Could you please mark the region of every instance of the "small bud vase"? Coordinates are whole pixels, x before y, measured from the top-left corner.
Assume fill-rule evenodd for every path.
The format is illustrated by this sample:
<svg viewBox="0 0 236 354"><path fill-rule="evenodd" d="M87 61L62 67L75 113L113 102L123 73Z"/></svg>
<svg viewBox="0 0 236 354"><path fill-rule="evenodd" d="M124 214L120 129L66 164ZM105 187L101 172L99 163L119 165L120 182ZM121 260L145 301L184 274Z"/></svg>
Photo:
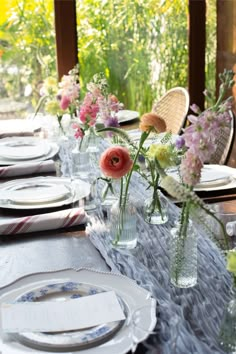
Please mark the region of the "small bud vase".
<svg viewBox="0 0 236 354"><path fill-rule="evenodd" d="M172 284L177 287L182 288L186 288L193 287L197 282L197 234L194 226L191 220L185 220L184 223L177 222L174 228L171 229L170 256L170 279Z"/></svg>
<svg viewBox="0 0 236 354"><path fill-rule="evenodd" d="M135 206L133 202L129 197L129 195L122 195L114 204L111 209L110 222L111 226L112 242L113 246L118 248L131 249L135 248L137 244L137 232L136 228L137 220L137 211Z"/></svg>
<svg viewBox="0 0 236 354"><path fill-rule="evenodd" d="M155 225L161 224L165 224L168 220L168 211L167 213L168 207L168 202L167 200L158 190L154 189L152 197L144 201L144 219L147 223L152 224L157 224Z"/></svg>
<svg viewBox="0 0 236 354"><path fill-rule="evenodd" d="M223 319L220 330L219 337L219 343L221 347L224 351L225 353L236 354L236 287L233 287L231 291L231 299L226 308L224 312Z"/></svg>

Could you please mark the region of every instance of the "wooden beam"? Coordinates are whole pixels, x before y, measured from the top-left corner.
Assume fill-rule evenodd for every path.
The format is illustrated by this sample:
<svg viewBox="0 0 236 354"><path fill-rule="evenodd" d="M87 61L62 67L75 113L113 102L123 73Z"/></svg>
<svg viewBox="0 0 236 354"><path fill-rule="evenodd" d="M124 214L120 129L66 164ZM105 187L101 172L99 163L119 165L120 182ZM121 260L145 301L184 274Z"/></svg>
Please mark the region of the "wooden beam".
<svg viewBox="0 0 236 354"><path fill-rule="evenodd" d="M59 81L63 75L68 74L68 71L74 67L78 62L77 34L76 25L76 0L54 0L55 25L56 37L57 64L58 77Z"/></svg>
<svg viewBox="0 0 236 354"><path fill-rule="evenodd" d="M203 111L204 108L204 96L203 92L205 88L205 59L206 37L206 0L189 0L189 59L188 74L189 82L188 86L190 97L190 104L196 103Z"/></svg>

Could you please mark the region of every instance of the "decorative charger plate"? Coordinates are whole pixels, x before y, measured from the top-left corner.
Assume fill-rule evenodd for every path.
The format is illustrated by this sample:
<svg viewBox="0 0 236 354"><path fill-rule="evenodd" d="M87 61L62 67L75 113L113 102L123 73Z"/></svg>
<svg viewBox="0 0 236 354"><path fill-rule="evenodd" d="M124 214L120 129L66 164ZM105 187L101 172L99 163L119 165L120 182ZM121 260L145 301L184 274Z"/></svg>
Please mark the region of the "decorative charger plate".
<svg viewBox="0 0 236 354"><path fill-rule="evenodd" d="M79 350L97 346L107 341L121 328L125 321L118 321L106 323L92 327L79 330L72 330L64 332L24 332L14 335L15 339L23 343L24 344L37 349L58 351ZM64 282L62 283L51 283L45 286L40 287L37 289L27 292L16 299L16 302L24 302L57 301L63 302L69 299L75 299L81 297L100 293L106 291L102 288L97 286L90 286L92 285L73 282ZM127 307L119 297L118 299L125 314L127 312Z"/></svg>
<svg viewBox="0 0 236 354"><path fill-rule="evenodd" d="M96 343L96 346L74 351L75 354L125 354L133 347L133 340L132 338L133 330L131 326L131 316L133 312L142 307L146 310L140 316L139 321L143 330L135 334L135 343L139 343L147 338L150 332L154 329L156 322L156 300L152 298L150 292L140 287L132 280L127 277L113 273L100 272L95 270L82 268L78 270L70 269L60 271L35 274L29 275L20 279L0 290L0 307L2 303L14 302L20 299L23 300L25 295L29 300L32 292L35 299L36 291L47 290L49 284L61 284L76 283L86 287L86 291L91 291L88 289L98 288L98 290L107 291L113 290L125 306L126 318L125 323L120 328L116 327L115 333L112 333L112 338L106 337L103 344ZM25 354L27 343L22 344L22 339L16 338L7 340L1 346L0 340L0 350L3 349L10 353L13 348L17 348L19 353ZM54 351L59 352L59 350L52 347L49 351ZM0 336L3 335L1 327L0 329ZM36 354L39 351L35 350Z"/></svg>
<svg viewBox="0 0 236 354"><path fill-rule="evenodd" d="M70 204L88 196L90 192L90 184L79 179L74 181L72 186L70 179L57 177L34 177L36 178L18 179L3 183L0 187L0 207L11 209L38 209L54 207Z"/></svg>
<svg viewBox="0 0 236 354"><path fill-rule="evenodd" d="M51 158L57 154L59 150L59 146L57 144L45 139L43 140L39 138L35 137L13 137L9 138L4 138L0 140L0 165L12 165L24 163L32 161L33 162L43 161Z"/></svg>

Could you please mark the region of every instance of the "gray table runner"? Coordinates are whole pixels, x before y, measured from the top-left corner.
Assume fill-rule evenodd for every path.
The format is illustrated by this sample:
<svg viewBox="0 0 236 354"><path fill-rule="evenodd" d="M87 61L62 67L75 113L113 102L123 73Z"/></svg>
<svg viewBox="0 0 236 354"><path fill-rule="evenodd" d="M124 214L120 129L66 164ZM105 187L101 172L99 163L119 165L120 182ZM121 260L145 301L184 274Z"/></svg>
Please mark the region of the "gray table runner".
<svg viewBox="0 0 236 354"><path fill-rule="evenodd" d="M224 308L229 300L229 292L231 284L231 279L225 268L225 263L218 250L211 240L205 238L203 234L199 233L198 238L198 282L195 287L187 289L176 288L170 284L169 273L169 246L170 230L179 212L178 208L169 202L169 220L167 224L158 226L147 224L143 219L142 212L138 212L138 221L137 225L138 235L138 246L132 251L122 251L112 247L109 231L109 226L106 221L96 217L92 218L88 230L91 240L113 271L117 271L137 281L138 284L151 292L158 302L157 312L158 312L157 330L158 334L151 337L152 344L149 353L175 354L196 354L222 353L217 342L217 338ZM143 204L144 196L148 194L145 184L136 177L131 182L130 195L134 190L139 206Z"/></svg>

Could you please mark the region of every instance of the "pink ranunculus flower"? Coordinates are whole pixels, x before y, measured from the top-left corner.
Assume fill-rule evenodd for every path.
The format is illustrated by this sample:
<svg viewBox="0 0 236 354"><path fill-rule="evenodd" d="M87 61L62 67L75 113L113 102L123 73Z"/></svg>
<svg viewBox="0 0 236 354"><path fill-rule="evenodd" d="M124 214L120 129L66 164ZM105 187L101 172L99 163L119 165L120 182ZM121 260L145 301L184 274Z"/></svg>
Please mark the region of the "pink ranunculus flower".
<svg viewBox="0 0 236 354"><path fill-rule="evenodd" d="M105 176L117 179L122 177L126 175L131 169L133 165L133 162L130 156L128 149L124 147L120 146L113 146L105 150L101 156L99 163L101 169Z"/></svg>
<svg viewBox="0 0 236 354"><path fill-rule="evenodd" d="M69 97L67 96L62 96L60 102L60 107L62 110L66 110L69 106L71 103L71 101Z"/></svg>

